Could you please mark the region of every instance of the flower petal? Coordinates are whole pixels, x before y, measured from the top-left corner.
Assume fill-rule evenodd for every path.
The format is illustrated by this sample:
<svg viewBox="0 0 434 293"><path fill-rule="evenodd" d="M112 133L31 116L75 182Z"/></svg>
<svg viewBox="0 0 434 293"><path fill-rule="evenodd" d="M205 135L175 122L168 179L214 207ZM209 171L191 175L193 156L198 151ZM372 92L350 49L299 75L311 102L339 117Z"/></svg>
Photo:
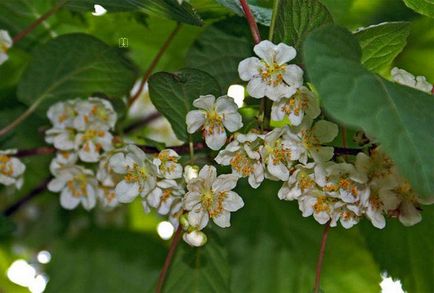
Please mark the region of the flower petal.
<svg viewBox="0 0 434 293"><path fill-rule="evenodd" d="M284 43L279 43L276 48L275 51L276 52L275 59L274 61L279 65L281 65L287 63L295 58L297 54L295 48Z"/></svg>
<svg viewBox="0 0 434 293"><path fill-rule="evenodd" d="M259 59L255 57L251 57L243 60L239 63L238 70L239 75L241 79L241 80L248 81L254 77L257 76L261 67L261 63Z"/></svg>
<svg viewBox="0 0 434 293"><path fill-rule="evenodd" d="M223 119L222 122L225 128L231 132L234 132L238 130L243 127L242 118L242 116L237 112L235 113L227 113L223 115Z"/></svg>
<svg viewBox="0 0 434 293"><path fill-rule="evenodd" d="M129 183L124 180L117 184L117 185L115 189L115 192L118 198L119 202L126 203L132 202L138 195L139 193L139 187L138 183Z"/></svg>
<svg viewBox="0 0 434 293"><path fill-rule="evenodd" d="M221 149L226 142L227 136L225 131L220 129L219 127L215 127L211 132L211 134L207 134L205 137L205 141L208 147L213 150L217 150ZM210 133L209 130L208 133Z"/></svg>
<svg viewBox="0 0 434 293"><path fill-rule="evenodd" d="M203 111L199 110L195 110L188 112L186 117L187 131L191 134L197 131L198 129L202 127L205 121L205 114Z"/></svg>
<svg viewBox="0 0 434 293"><path fill-rule="evenodd" d="M256 45L255 45L253 51L254 49L255 54L269 64L272 64L274 60L275 52L276 45L275 45L271 42L267 40L265 40Z"/></svg>
<svg viewBox="0 0 434 293"><path fill-rule="evenodd" d="M212 95L202 95L197 99L193 101L193 106L200 109L207 110L207 111L212 109L214 106L215 101L215 97Z"/></svg>
<svg viewBox="0 0 434 293"><path fill-rule="evenodd" d="M262 98L265 96L266 86L265 82L259 77L253 77L249 82L247 86L247 91L251 97L256 98Z"/></svg>
<svg viewBox="0 0 434 293"><path fill-rule="evenodd" d="M234 212L238 210L244 206L244 203L242 198L236 193L232 191L228 191L225 199L223 202L223 208L228 211L230 212Z"/></svg>
<svg viewBox="0 0 434 293"><path fill-rule="evenodd" d="M220 214L215 217L213 217L213 222L217 225L222 228L225 228L230 227L230 212L223 210Z"/></svg>

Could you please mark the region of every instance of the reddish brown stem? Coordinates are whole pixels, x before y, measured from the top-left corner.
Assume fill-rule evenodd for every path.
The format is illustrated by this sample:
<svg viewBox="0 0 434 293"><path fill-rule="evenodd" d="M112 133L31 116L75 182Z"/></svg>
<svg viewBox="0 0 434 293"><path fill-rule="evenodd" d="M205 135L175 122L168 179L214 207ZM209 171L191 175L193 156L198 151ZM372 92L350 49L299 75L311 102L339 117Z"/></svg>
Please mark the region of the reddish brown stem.
<svg viewBox="0 0 434 293"><path fill-rule="evenodd" d="M164 283L166 278L167 272L171 264L173 257L181 237L182 232L182 228L181 225L179 225L172 240L169 250L167 255L162 269L160 273L156 289L156 293L161 293Z"/></svg>
<svg viewBox="0 0 434 293"><path fill-rule="evenodd" d="M320 291L320 282L322 266L325 253L326 244L328 236L328 233L330 229L330 221L328 221L325 225L322 236L322 238L319 256L317 261L316 270L316 274L314 286L314 293L319 293Z"/></svg>
<svg viewBox="0 0 434 293"><path fill-rule="evenodd" d="M18 42L35 29L35 28L46 20L55 13L65 4L67 0L64 0L60 1L48 11L34 22L27 27L22 31L15 36L12 41L15 45Z"/></svg>
<svg viewBox="0 0 434 293"><path fill-rule="evenodd" d="M248 5L247 0L240 0L240 2L250 28L253 40L254 40L255 44L258 44L260 41L261 43L261 38L259 30L255 19Z"/></svg>
<svg viewBox="0 0 434 293"><path fill-rule="evenodd" d="M129 98L128 105L131 106L135 100L139 97L142 92L145 85L150 76L159 62L162 56L168 48L174 38L180 29L182 24L178 23L174 29L167 38L162 46L157 53L157 54L152 61L150 65L144 74L140 84L139 88L135 94Z"/></svg>
<svg viewBox="0 0 434 293"><path fill-rule="evenodd" d="M157 112L155 112L141 119L134 122L128 126L124 129L124 133L130 133L153 121L160 117L161 117L161 113Z"/></svg>

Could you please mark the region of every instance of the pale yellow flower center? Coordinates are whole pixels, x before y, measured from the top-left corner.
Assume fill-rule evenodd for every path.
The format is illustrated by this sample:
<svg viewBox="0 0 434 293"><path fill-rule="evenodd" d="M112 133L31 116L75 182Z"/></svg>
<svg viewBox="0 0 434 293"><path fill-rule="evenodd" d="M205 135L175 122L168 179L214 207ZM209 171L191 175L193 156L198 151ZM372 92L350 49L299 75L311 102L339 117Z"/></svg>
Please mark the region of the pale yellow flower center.
<svg viewBox="0 0 434 293"><path fill-rule="evenodd" d="M216 194L215 194L210 190L204 190L201 197L201 201L203 206L208 212L210 217L213 218L219 216L223 211L223 202L227 196L227 192L220 192Z"/></svg>
<svg viewBox="0 0 434 293"><path fill-rule="evenodd" d="M265 63L267 62L262 61L262 62L264 66L263 67L259 69L259 73L263 81L267 83L267 85L270 85L275 87L283 83L283 73L284 75L286 69L286 65L284 64L280 65L275 62L271 64Z"/></svg>
<svg viewBox="0 0 434 293"><path fill-rule="evenodd" d="M213 135L215 132L220 133L224 131L223 123L222 120L222 116L220 116L213 108L213 110L206 112L206 121L203 127L203 132L204 136Z"/></svg>
<svg viewBox="0 0 434 293"><path fill-rule="evenodd" d="M67 181L66 185L74 197L78 197L87 196L87 192L86 188L87 184L87 179L86 175L82 174L79 174L74 176L71 180Z"/></svg>
<svg viewBox="0 0 434 293"><path fill-rule="evenodd" d="M14 172L14 170L13 166L10 162L11 158L8 156L4 155L0 155L0 173L1 173L7 176L12 176Z"/></svg>
<svg viewBox="0 0 434 293"><path fill-rule="evenodd" d="M249 176L253 171L253 164L252 160L248 157L246 153L242 151L238 151L230 161L231 167L243 176Z"/></svg>
<svg viewBox="0 0 434 293"><path fill-rule="evenodd" d="M130 168L124 178L124 180L128 183L132 183L137 182L142 180L146 180L149 174L148 175L148 171L144 166L142 167L137 164L134 164L132 168Z"/></svg>

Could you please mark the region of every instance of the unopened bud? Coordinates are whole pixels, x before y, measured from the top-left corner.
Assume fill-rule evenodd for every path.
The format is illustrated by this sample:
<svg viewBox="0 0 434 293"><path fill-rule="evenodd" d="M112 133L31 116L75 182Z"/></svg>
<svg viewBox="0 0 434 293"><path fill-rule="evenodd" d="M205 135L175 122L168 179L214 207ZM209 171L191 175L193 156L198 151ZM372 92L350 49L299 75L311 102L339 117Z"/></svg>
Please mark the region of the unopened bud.
<svg viewBox="0 0 434 293"><path fill-rule="evenodd" d="M199 231L193 231L189 233L184 233L183 238L184 241L191 246L195 247L199 247L204 245L207 241L207 237L203 232Z"/></svg>

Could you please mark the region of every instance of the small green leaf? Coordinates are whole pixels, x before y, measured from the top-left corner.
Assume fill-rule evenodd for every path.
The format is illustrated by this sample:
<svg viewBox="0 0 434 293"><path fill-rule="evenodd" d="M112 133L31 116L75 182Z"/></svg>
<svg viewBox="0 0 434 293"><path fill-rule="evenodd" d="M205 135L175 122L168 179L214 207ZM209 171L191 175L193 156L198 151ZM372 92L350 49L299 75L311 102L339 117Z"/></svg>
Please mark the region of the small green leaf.
<svg viewBox="0 0 434 293"><path fill-rule="evenodd" d="M425 206L422 214L424 219L419 223L412 227L405 227L396 220L389 220L384 230L380 230L373 228L370 224L362 225L362 231L368 246L372 252L375 259L379 264L382 271L386 272L393 278L397 278L402 282L405 292L434 292L434 247L431 242L434 238L434 206Z"/></svg>
<svg viewBox="0 0 434 293"><path fill-rule="evenodd" d="M174 292L178 293L203 292L230 292L229 286L230 284L230 270L227 258L227 253L225 248L220 242L219 238L214 233L209 233L208 241L205 246L197 248L191 247L183 242L179 244L175 257L168 273L167 279L163 289L164 293Z"/></svg>
<svg viewBox="0 0 434 293"><path fill-rule="evenodd" d="M304 46L307 71L318 91L322 101L328 113L337 120L354 127L359 127L378 141L395 162L403 175L409 179L415 189L423 196L429 196L434 194L434 157L432 153L434 142L432 138L432 125L434 125L434 101L432 96L420 91L388 81L366 70L360 63L361 51L356 39L345 29L335 26L329 26L319 29L309 36Z"/></svg>
<svg viewBox="0 0 434 293"><path fill-rule="evenodd" d="M188 112L193 109L192 102L201 95L211 94L217 97L221 95L222 92L216 80L211 76L205 72L195 69L186 68L174 73L162 72L157 73L151 76L149 80L149 93L152 102L159 112L163 114L169 121L178 139L184 141L188 141L189 137L185 120Z"/></svg>
<svg viewBox="0 0 434 293"><path fill-rule="evenodd" d="M35 49L32 59L25 72L19 84L17 93L19 100L28 105L36 103L41 103L39 110L44 113L51 104L59 100L81 97L87 97L93 94L103 94L111 98L121 97L129 92L137 76L136 72L132 65L114 49L92 36L84 34L69 34L58 37Z"/></svg>
<svg viewBox="0 0 434 293"><path fill-rule="evenodd" d="M252 49L253 45L244 19L238 18L231 18L214 24L210 26L202 33L189 50L186 60L189 67L196 68L206 72L213 76L218 82L222 89L226 89L232 84L241 83L238 72L238 64L244 59L253 55Z"/></svg>
<svg viewBox="0 0 434 293"><path fill-rule="evenodd" d="M407 43L407 39L410 33L410 24L407 22L390 22L368 27L355 33L355 36L358 40L362 49L362 63L367 69L381 73L388 71L393 61L396 57L403 49Z"/></svg>
<svg viewBox="0 0 434 293"><path fill-rule="evenodd" d="M434 1L432 0L404 0L404 2L408 7L421 14L434 18Z"/></svg>
<svg viewBox="0 0 434 293"><path fill-rule="evenodd" d="M72 10L79 11L93 11L95 3L102 6L110 12L121 12L140 11L152 15L168 18L176 21L198 26L202 25L202 20L200 17L188 2L184 1L180 5L177 0L75 0L67 2L66 6Z"/></svg>
<svg viewBox="0 0 434 293"><path fill-rule="evenodd" d="M297 51L301 49L303 43L308 33L325 24L332 23L333 21L332 17L326 7L317 0L277 0L277 6L275 11L276 15L274 16L275 20L270 29L272 30L272 40L276 43L283 42L295 47Z"/></svg>
<svg viewBox="0 0 434 293"><path fill-rule="evenodd" d="M165 257L166 251L163 245L154 239L140 233L112 230L92 230L71 241L63 240L52 249L53 259L49 264L47 272L50 278L45 292L81 293L86 292L148 292L156 281Z"/></svg>

